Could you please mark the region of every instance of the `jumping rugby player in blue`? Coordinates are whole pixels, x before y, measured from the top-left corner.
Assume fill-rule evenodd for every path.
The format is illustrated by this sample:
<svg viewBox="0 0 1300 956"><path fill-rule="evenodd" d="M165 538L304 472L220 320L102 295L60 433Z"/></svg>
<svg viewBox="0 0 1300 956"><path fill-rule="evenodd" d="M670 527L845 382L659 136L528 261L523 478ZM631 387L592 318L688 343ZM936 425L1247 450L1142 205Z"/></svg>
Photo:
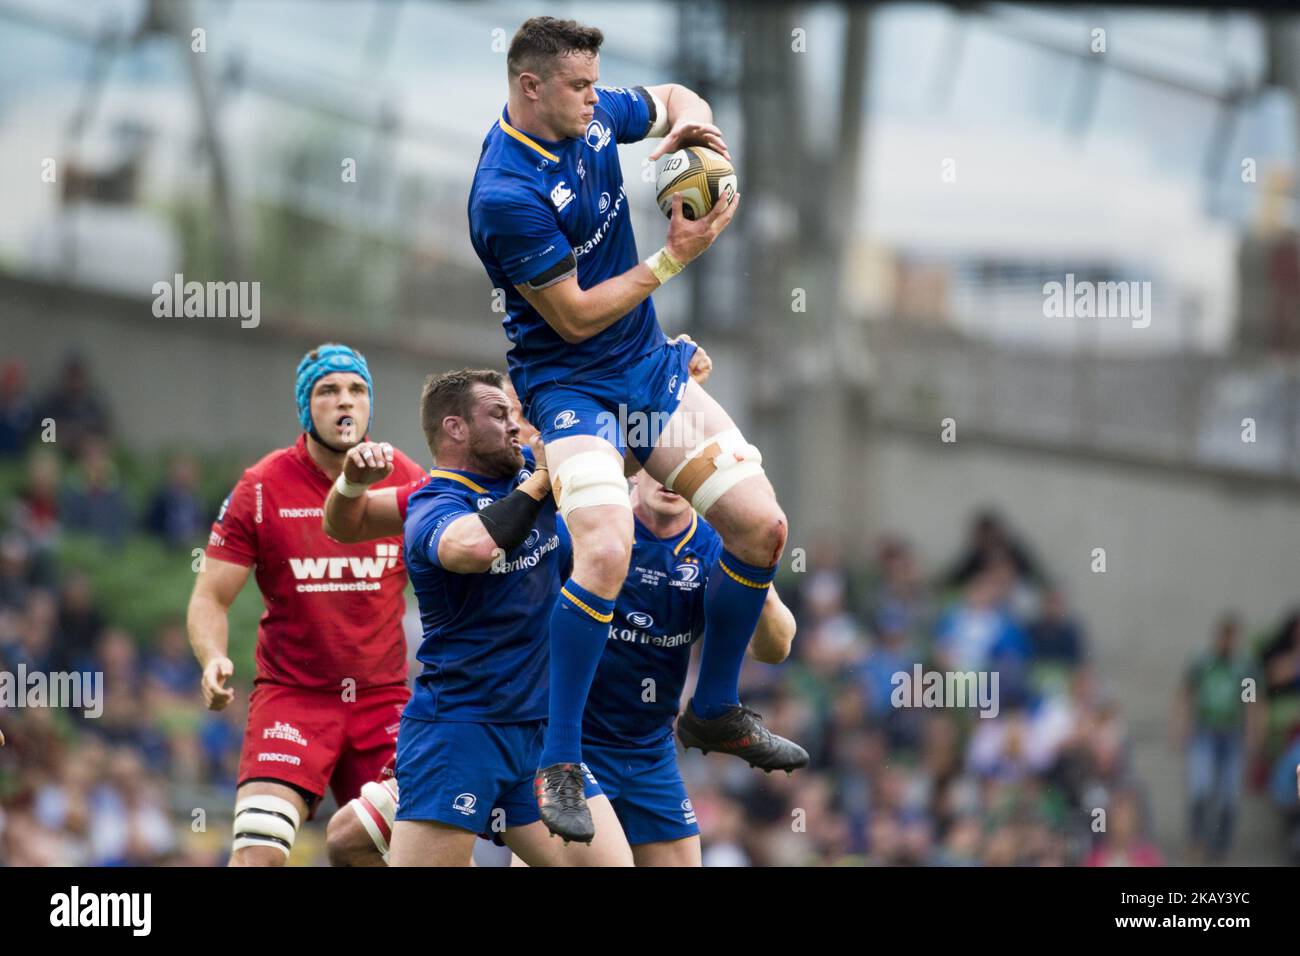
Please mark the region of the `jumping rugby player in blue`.
<svg viewBox="0 0 1300 956"><path fill-rule="evenodd" d="M806 765L808 756L800 746L771 733L738 698L738 676L785 543L787 525L756 448L748 443L723 408L686 374L693 345L667 339L657 323L650 294L707 249L734 217L740 200L735 194L698 221L686 220L676 197L665 246L641 263L636 249L616 144L663 136L652 158L689 145L703 145L730 156L706 102L681 85L598 89L600 30L540 16L521 25L508 52L509 101L484 141L469 200L471 240L495 287L505 290L509 372L528 419L540 429L551 467L552 489L573 540L574 570L550 617L549 723L537 774L536 793L541 819L552 832L579 841L592 840L596 829L582 792L582 717L629 564L634 539L633 518L624 477L625 454L686 500L718 531L724 546L710 571L705 601L707 632L695 694L676 722L683 745L732 753L761 768L791 770ZM631 441L634 430L650 438Z"/></svg>
<svg viewBox="0 0 1300 956"><path fill-rule="evenodd" d="M390 843L391 865L470 865L476 835L502 832L505 843L530 865L632 865L632 856L612 808L588 773L581 782L602 831L592 844L561 845L541 822L532 789L546 719L547 623L571 556L549 489L550 483L540 442L534 468L522 453L519 430L499 372L463 370L429 378L421 396L421 424L438 466L420 488L366 490L393 470L391 446L366 443L352 450L338 481L325 502L323 524L332 537L349 542L404 532L404 562L418 600L424 638L417 655L424 666L400 722L395 775L400 789Z"/></svg>
<svg viewBox="0 0 1300 956"><path fill-rule="evenodd" d="M701 852L695 814L678 767L672 725L688 674L691 646L703 636L706 647L704 595L709 573L723 547L716 532L693 512L689 501L671 492L643 471L633 478L632 499L635 533L629 576L617 600L608 641L591 688L583 724L583 760L618 816L637 866L700 866ZM751 654L762 662L774 664L786 659L795 631L795 620L773 589L769 590L751 644Z"/></svg>

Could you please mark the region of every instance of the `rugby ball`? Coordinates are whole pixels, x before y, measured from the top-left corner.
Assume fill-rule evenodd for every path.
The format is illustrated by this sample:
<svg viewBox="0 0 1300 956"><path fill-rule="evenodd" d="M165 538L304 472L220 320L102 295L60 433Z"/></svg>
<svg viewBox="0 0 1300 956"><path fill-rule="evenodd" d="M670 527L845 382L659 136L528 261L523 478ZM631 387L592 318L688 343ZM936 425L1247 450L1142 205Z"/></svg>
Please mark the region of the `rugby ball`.
<svg viewBox="0 0 1300 956"><path fill-rule="evenodd" d="M737 191L737 177L731 163L718 153L706 147L690 146L663 157L657 175L657 202L664 215L671 217L673 194L681 193L683 214L688 220L696 220L706 215L721 197L729 198Z"/></svg>

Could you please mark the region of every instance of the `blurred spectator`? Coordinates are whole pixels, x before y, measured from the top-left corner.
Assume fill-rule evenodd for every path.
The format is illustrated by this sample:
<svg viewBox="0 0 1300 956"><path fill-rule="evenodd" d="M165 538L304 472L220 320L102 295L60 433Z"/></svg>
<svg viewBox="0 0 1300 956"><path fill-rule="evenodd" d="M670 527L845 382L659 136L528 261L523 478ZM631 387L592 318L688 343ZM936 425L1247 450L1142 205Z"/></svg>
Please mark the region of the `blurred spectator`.
<svg viewBox="0 0 1300 956"><path fill-rule="evenodd" d="M893 696L897 686L896 675L905 674L911 677L913 665L921 661L921 654L903 632L896 630L885 630L877 635L865 657L856 669L861 696L867 713L873 721L882 724L888 734L891 746L909 746L919 743L925 716L921 710L893 706Z"/></svg>
<svg viewBox="0 0 1300 956"><path fill-rule="evenodd" d="M33 815L28 798L14 801L5 815L5 826L0 838L0 861L14 867L49 867L68 864L70 860L76 861L77 857L66 848L64 838L59 832L44 825Z"/></svg>
<svg viewBox="0 0 1300 956"><path fill-rule="evenodd" d="M723 797L711 802L711 808L707 822L710 837L703 850L703 865L709 867L746 867L750 865L750 860L742 845L742 835L746 826L744 811L735 801Z"/></svg>
<svg viewBox="0 0 1300 956"><path fill-rule="evenodd" d="M878 553L880 580L872 599L870 612L872 625L878 632L900 632L907 635L919 634L927 628L931 611L930 601L924 578L909 544L900 538L888 535L881 543Z"/></svg>
<svg viewBox="0 0 1300 956"><path fill-rule="evenodd" d="M14 616L13 621L16 630L6 644L6 635L0 634L0 657L10 666L24 665L29 671L37 670L42 671L55 670L55 627L57 619L57 606L52 594L44 590L34 590L29 592L23 612Z"/></svg>
<svg viewBox="0 0 1300 956"><path fill-rule="evenodd" d="M147 682L157 688L177 697L187 699L197 692L201 671L189 646L185 630L181 622L170 620L165 622L159 630L155 647L147 657L144 667L144 675Z"/></svg>
<svg viewBox="0 0 1300 956"><path fill-rule="evenodd" d="M1027 633L1032 662L1032 685L1041 693L1055 693L1063 691L1071 673L1084 663L1086 655L1085 637L1081 625L1070 611L1064 591L1060 588L1051 588L1044 593L1038 617L1028 626Z"/></svg>
<svg viewBox="0 0 1300 956"><path fill-rule="evenodd" d="M164 806L158 801L167 791L166 783L147 774L138 754L127 748L119 748L111 756L106 779L91 793L91 866L132 866L155 865L176 848L176 840Z"/></svg>
<svg viewBox="0 0 1300 956"><path fill-rule="evenodd" d="M1136 793L1125 790L1115 794L1106 816L1106 828L1097 847L1090 852L1085 862L1085 866L1132 866L1143 867L1164 865L1163 857L1158 848L1142 835L1140 802Z"/></svg>
<svg viewBox="0 0 1300 956"><path fill-rule="evenodd" d="M239 757L245 726L247 722L247 695L236 694L234 702L218 713L200 711L201 720L198 735L204 778L211 783L231 790L235 787L238 770Z"/></svg>
<svg viewBox="0 0 1300 956"><path fill-rule="evenodd" d="M96 386L92 382L89 369L82 357L74 353L66 358L56 383L39 404L39 417L54 419L57 445L74 457L79 457L86 442L92 438L107 439L110 435L110 417L107 405Z"/></svg>
<svg viewBox="0 0 1300 956"><path fill-rule="evenodd" d="M1078 749L1075 754L1081 774L1080 800L1086 806L1097 805L1105 801L1098 797L1126 783L1131 765L1131 748L1127 728L1116 702L1108 697L1102 697L1089 709L1083 712L1079 729L1073 740Z"/></svg>
<svg viewBox="0 0 1300 956"><path fill-rule="evenodd" d="M21 608L25 603L27 595L33 584L32 575L31 550L26 538L20 532L10 531L0 537L0 610Z"/></svg>
<svg viewBox="0 0 1300 956"><path fill-rule="evenodd" d="M129 633L119 628L106 628L95 648L96 669L103 672L103 692L106 703L102 716L91 722L92 729L116 744L141 744L154 731L143 720L147 715L140 677L136 644Z"/></svg>
<svg viewBox="0 0 1300 956"><path fill-rule="evenodd" d="M187 456L178 456L171 461L167 482L155 495L150 503L146 518L146 529L172 547L177 548L192 546L196 538L201 539L207 530L206 509L197 492L198 480L198 468L194 459Z"/></svg>
<svg viewBox="0 0 1300 956"><path fill-rule="evenodd" d="M1293 610L1287 616L1272 639L1265 646L1261 654L1261 662L1264 674L1267 694L1270 700L1300 696L1300 610Z"/></svg>
<svg viewBox="0 0 1300 956"><path fill-rule="evenodd" d="M92 657L104 626L103 616L94 602L90 580L85 574L75 573L67 577L61 590L58 605L57 630L57 669L70 671L90 668Z"/></svg>
<svg viewBox="0 0 1300 956"><path fill-rule="evenodd" d="M90 439L85 442L76 477L65 493L61 510L65 527L70 531L86 533L97 537L105 546L115 550L121 547L130 526L130 513L125 493L117 480L114 467L106 445L98 439Z"/></svg>
<svg viewBox="0 0 1300 956"><path fill-rule="evenodd" d="M979 671L987 669L993 661L1004 659L1024 659L1029 651L1026 637L1007 606L1008 590L1011 580L1011 565L1000 559L969 579L963 595L940 619L936 636L936 651L943 669L955 671Z"/></svg>
<svg viewBox="0 0 1300 956"><path fill-rule="evenodd" d="M847 617L850 613L851 598L849 576L845 567L842 549L834 537L823 533L816 537L806 552L808 566L795 576L793 585L788 592L788 605L800 622L819 623L831 617Z"/></svg>
<svg viewBox="0 0 1300 956"><path fill-rule="evenodd" d="M1300 801L1297 794L1297 771L1300 766L1300 734L1297 734L1274 760L1268 782L1270 797L1282 815L1287 855L1291 865L1300 865Z"/></svg>
<svg viewBox="0 0 1300 956"><path fill-rule="evenodd" d="M1194 660L1188 669L1178 700L1177 729L1186 752L1190 811L1190 837L1194 855L1218 862L1230 848L1248 747L1256 742L1262 726L1260 706L1243 700L1246 681L1254 680L1257 670L1253 661L1239 650L1241 623L1235 615L1227 614L1218 622L1210 651Z"/></svg>
<svg viewBox="0 0 1300 956"><path fill-rule="evenodd" d="M967 867L979 865L982 833L979 819L973 815L959 818L949 830L933 861L934 865L954 867Z"/></svg>
<svg viewBox="0 0 1300 956"><path fill-rule="evenodd" d="M58 541L60 529L60 460L54 452L46 448L37 448L28 458L26 479L10 508L9 521L11 529L23 535L32 549L32 573L35 580L52 585L56 575L54 565L53 550Z"/></svg>
<svg viewBox="0 0 1300 956"><path fill-rule="evenodd" d="M826 757L836 696L846 676L853 673L861 659L865 642L861 641L855 631L842 630L836 621L830 620L815 626L806 634L796 639L796 645L801 646L801 654L785 664L782 685L787 690L786 699L793 697L811 716L811 726L799 730L804 736L799 737L808 751L814 765L819 765Z"/></svg>
<svg viewBox="0 0 1300 956"><path fill-rule="evenodd" d="M1016 781L1032 775L1045 774L1055 762L1062 737L1059 726L1049 726L1050 713L1047 709L1009 708L1004 700L1004 711L995 719L979 719L970 743L969 764L972 771L982 777L994 777Z"/></svg>
<svg viewBox="0 0 1300 956"><path fill-rule="evenodd" d="M53 770L35 790L33 812L36 819L51 831L60 833L63 841L61 858L73 865L89 865L91 861L90 834L91 816L90 795L96 780L104 771L105 752L97 743L89 741L77 751L70 751L54 764Z"/></svg>
<svg viewBox="0 0 1300 956"><path fill-rule="evenodd" d="M1000 516L990 509L978 513L971 525L965 549L946 579L950 586L963 586L982 573L996 561L1007 560L1011 562L1018 579L1029 583L1044 584L1044 577L1028 548L1011 533Z"/></svg>
<svg viewBox="0 0 1300 956"><path fill-rule="evenodd" d="M33 437L36 423L34 406L27 388L26 369L19 359L10 359L0 366L0 459L16 457L21 454L27 442Z"/></svg>

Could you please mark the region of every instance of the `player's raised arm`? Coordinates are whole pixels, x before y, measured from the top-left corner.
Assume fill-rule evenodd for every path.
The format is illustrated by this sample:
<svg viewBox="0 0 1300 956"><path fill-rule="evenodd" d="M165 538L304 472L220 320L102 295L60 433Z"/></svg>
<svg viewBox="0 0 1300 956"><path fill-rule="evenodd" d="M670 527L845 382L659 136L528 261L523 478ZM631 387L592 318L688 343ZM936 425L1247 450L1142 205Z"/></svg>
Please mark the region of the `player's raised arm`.
<svg viewBox="0 0 1300 956"><path fill-rule="evenodd" d="M370 490L369 486L383 480L393 473L394 448L390 443L363 442L348 451L342 472L326 499L322 519L322 530L337 541L351 543L401 535L403 528L402 517L398 505L396 488Z"/></svg>
<svg viewBox="0 0 1300 956"><path fill-rule="evenodd" d="M228 612L250 575L250 567L206 556L197 575L187 612L187 628L190 644L202 669L201 690L205 705L212 710L221 710L233 700L234 691L224 685L233 674L233 664L228 655Z"/></svg>
<svg viewBox="0 0 1300 956"><path fill-rule="evenodd" d="M769 589L749 650L753 657L763 663L776 664L783 662L789 654L796 629L796 623L792 613L779 598L775 586Z"/></svg>
<svg viewBox="0 0 1300 956"><path fill-rule="evenodd" d="M734 217L739 204L739 193L733 193L729 203L720 202L701 219L688 221L682 214L681 195L674 195L670 226L664 247L648 259L619 275L584 290L579 284L574 260L573 273L549 285L546 275L516 287L524 298L567 343L577 343L600 333L631 311L661 285L709 248Z"/></svg>
<svg viewBox="0 0 1300 956"><path fill-rule="evenodd" d="M652 162L669 153L688 146L703 146L718 152L730 161L730 155L720 129L714 124L711 107L702 97L679 83L644 87L656 106L656 118L646 136L651 137L663 136L663 140L649 157Z"/></svg>

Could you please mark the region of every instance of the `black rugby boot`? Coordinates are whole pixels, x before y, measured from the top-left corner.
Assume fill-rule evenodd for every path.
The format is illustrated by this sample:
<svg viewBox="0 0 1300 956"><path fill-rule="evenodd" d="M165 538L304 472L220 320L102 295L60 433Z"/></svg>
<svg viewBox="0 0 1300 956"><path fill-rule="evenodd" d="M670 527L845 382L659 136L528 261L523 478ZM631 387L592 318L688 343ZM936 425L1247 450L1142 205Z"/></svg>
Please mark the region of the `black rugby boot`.
<svg viewBox="0 0 1300 956"><path fill-rule="evenodd" d="M581 765L573 763L560 763L537 770L534 787L541 819L551 833L562 837L566 842L573 841L590 844L594 838L595 828L585 798Z"/></svg>
<svg viewBox="0 0 1300 956"><path fill-rule="evenodd" d="M808 753L795 743L771 732L761 724L761 715L742 704L737 704L720 717L710 720L700 718L689 703L676 721L676 733L684 748L694 747L706 753L716 751L735 755L746 761L753 767L767 771L782 770L789 772L807 766L809 759Z"/></svg>

